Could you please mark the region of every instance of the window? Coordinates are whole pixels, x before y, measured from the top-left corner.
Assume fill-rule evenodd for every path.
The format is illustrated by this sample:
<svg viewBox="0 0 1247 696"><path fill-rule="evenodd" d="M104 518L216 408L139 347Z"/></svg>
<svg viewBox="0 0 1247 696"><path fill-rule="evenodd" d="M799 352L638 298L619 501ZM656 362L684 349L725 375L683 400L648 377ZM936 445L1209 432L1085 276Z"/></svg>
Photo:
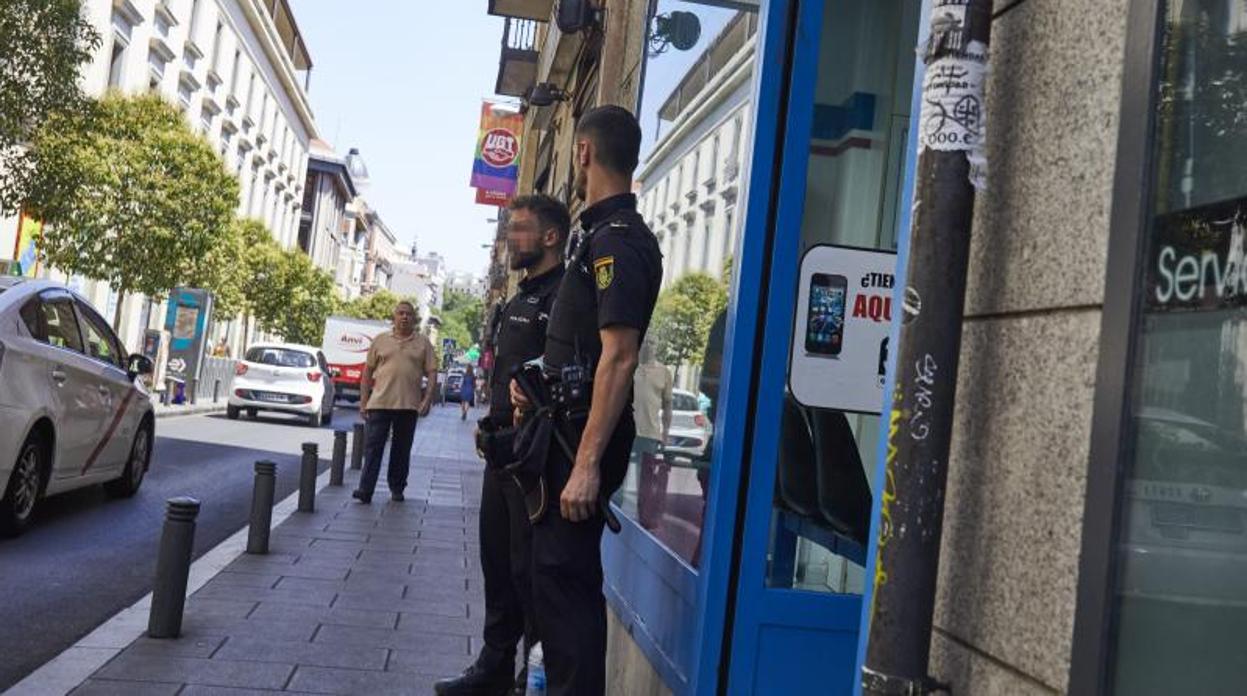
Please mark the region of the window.
<svg viewBox="0 0 1247 696"><path fill-rule="evenodd" d="M32 337L41 342L47 342L47 331L46 326L43 321L43 314L41 305L41 301L37 298L33 298L25 303L20 311L20 316L24 324Z"/></svg>
<svg viewBox="0 0 1247 696"><path fill-rule="evenodd" d="M124 77L127 44L118 37L114 37L109 66L108 83L108 87L113 88L121 88Z"/></svg>
<svg viewBox="0 0 1247 696"><path fill-rule="evenodd" d="M700 263L700 267L703 272L713 272L710 266L711 262L711 246L713 234L712 229L712 219L708 217L703 224L702 233L702 246Z"/></svg>
<svg viewBox="0 0 1247 696"><path fill-rule="evenodd" d="M311 368L317 366L316 358L311 354L300 351L271 347L253 347L247 351L244 360L248 362L265 365L290 368Z"/></svg>
<svg viewBox="0 0 1247 696"><path fill-rule="evenodd" d="M213 71L219 73L221 65L221 47L224 31L224 25L219 22L216 26L213 43L211 63Z"/></svg>
<svg viewBox="0 0 1247 696"><path fill-rule="evenodd" d="M232 98L237 99L238 78L241 67L241 51L236 49L231 68L231 76L228 96Z"/></svg>
<svg viewBox="0 0 1247 696"><path fill-rule="evenodd" d="M1135 356L1117 530L1114 647L1108 672L1114 694L1232 693L1241 691L1247 672L1241 649L1247 641L1247 579L1247 391L1247 316L1244 312L1243 241L1247 226L1247 127L1241 108L1247 100L1247 41L1238 4L1218 0L1164 1L1154 129L1151 138L1152 176L1143 257L1146 269L1139 299L1141 315L1133 339Z"/></svg>
<svg viewBox="0 0 1247 696"><path fill-rule="evenodd" d="M86 344L86 354L93 358L110 364L121 369L125 369L125 356L116 338L103 319L90 308L82 303L78 303L79 313L83 320L83 334Z"/></svg>
<svg viewBox="0 0 1247 696"><path fill-rule="evenodd" d="M83 346L79 327L74 310L73 301L67 296L57 295L45 296L40 303L42 336L37 337L42 341L50 345L82 353Z"/></svg>

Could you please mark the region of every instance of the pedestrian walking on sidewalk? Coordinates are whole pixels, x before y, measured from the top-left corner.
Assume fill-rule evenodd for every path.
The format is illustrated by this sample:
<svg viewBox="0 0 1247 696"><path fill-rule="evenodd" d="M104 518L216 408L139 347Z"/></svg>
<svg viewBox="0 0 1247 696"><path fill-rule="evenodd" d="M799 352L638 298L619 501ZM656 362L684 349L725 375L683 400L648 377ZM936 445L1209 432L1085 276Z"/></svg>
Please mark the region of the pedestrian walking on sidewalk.
<svg viewBox="0 0 1247 696"><path fill-rule="evenodd" d="M638 163L641 130L633 114L615 105L591 109L580 118L575 133L576 190L587 206L580 216L580 232L550 315L544 358L546 377L553 399L553 436L546 454L544 475L551 508L535 521L533 529L533 593L538 632L544 656L548 693L554 696L597 696L605 692L606 616L600 546L609 500L624 480L636 431L632 407L632 387L639 349L650 323L662 276L662 258L655 237L638 213L632 175ZM521 410L532 409L518 382L512 382L512 398Z"/></svg>
<svg viewBox="0 0 1247 696"><path fill-rule="evenodd" d="M475 405L476 376L472 366L468 365L465 369L462 379L460 392L461 420L466 420L469 409Z"/></svg>
<svg viewBox="0 0 1247 696"><path fill-rule="evenodd" d="M524 694L526 669L515 677L517 646L524 638L525 653L520 663L527 665L527 651L535 641L530 572L532 528L527 515L523 492L512 475L503 468L512 462L513 408L508 389L512 369L543 354L549 311L563 275L562 254L571 224L566 206L547 195L520 196L510 203L506 232L512 270L525 272L517 292L501 310L493 343L496 349L489 385L489 414L478 423L477 445L487 464L482 486L479 533L481 565L484 578L485 606L484 644L476 661L461 676L436 683L435 690L441 696Z"/></svg>
<svg viewBox="0 0 1247 696"><path fill-rule="evenodd" d="M358 489L353 492L353 497L366 505L370 503L379 475L385 447L392 434L391 453L387 474L387 480L393 501L403 501L410 465L410 454L418 417L428 415L432 397L437 389L437 369L434 349L428 339L416 332L417 313L411 302L401 301L394 310L392 330L375 337L368 352L361 382L360 412L366 423L365 462ZM427 389L422 388L422 379L427 379Z"/></svg>

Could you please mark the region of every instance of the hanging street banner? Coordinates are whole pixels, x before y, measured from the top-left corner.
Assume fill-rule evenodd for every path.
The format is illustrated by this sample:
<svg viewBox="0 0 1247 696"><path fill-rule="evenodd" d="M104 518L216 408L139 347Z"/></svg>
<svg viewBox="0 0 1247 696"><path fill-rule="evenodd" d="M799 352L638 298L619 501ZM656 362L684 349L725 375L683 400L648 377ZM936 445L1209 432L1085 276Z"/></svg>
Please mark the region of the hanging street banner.
<svg viewBox="0 0 1247 696"><path fill-rule="evenodd" d="M477 202L492 205L504 205L516 192L523 117L520 113L497 103L486 101L482 105L480 126L470 184L478 190Z"/></svg>
<svg viewBox="0 0 1247 696"><path fill-rule="evenodd" d="M14 254L16 261L15 275L31 278L35 277L39 264L37 243L42 229L42 222L27 217L22 212L19 217L17 242Z"/></svg>

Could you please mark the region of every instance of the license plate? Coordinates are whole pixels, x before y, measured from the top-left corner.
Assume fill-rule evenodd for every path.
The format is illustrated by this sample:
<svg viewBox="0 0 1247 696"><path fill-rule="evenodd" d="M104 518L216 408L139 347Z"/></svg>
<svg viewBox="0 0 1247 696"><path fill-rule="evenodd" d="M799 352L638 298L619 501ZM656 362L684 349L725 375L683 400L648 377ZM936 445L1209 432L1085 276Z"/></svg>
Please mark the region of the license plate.
<svg viewBox="0 0 1247 696"><path fill-rule="evenodd" d="M288 398L282 395L268 394L257 394L257 400L265 402L280 403L288 403Z"/></svg>

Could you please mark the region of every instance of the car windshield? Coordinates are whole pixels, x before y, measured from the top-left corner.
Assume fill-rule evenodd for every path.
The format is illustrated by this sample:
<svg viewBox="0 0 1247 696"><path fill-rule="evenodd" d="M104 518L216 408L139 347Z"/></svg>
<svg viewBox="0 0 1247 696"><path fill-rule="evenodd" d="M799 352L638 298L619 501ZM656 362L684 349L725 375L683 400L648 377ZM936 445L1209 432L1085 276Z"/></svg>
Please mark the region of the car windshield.
<svg viewBox="0 0 1247 696"><path fill-rule="evenodd" d="M309 368L317 366L314 356L300 351L267 347L255 347L246 352L245 361L253 363L289 368Z"/></svg>
<svg viewBox="0 0 1247 696"><path fill-rule="evenodd" d="M698 411L698 403L696 397L687 393L673 393L673 405L672 407L674 411Z"/></svg>

